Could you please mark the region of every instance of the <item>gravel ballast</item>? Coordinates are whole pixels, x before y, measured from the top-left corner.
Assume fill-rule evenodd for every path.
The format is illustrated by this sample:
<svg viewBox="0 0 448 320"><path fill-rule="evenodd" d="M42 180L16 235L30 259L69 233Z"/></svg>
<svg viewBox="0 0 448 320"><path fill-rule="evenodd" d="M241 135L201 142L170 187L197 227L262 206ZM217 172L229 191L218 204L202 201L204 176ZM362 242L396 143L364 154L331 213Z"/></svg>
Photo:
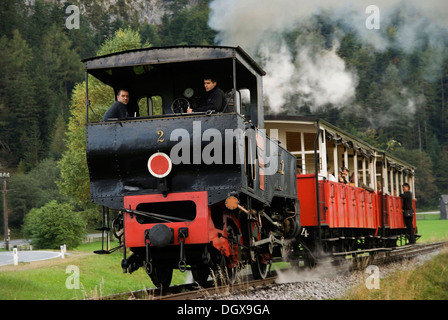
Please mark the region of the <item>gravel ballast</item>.
<svg viewBox="0 0 448 320"><path fill-rule="evenodd" d="M283 270L277 270L278 276L277 283L269 287L255 288L250 287L240 293L236 294L223 293L211 295L206 299L221 300L315 300L338 299L345 295L352 287L366 283L366 279L373 274L362 271L358 271L350 272L348 266L341 269L341 266L337 268L325 263L315 268L299 271L293 269ZM412 268L430 259L433 255L439 252L429 253L414 259L410 262L405 262L393 263L372 268L378 271L380 280L384 278L394 270Z"/></svg>

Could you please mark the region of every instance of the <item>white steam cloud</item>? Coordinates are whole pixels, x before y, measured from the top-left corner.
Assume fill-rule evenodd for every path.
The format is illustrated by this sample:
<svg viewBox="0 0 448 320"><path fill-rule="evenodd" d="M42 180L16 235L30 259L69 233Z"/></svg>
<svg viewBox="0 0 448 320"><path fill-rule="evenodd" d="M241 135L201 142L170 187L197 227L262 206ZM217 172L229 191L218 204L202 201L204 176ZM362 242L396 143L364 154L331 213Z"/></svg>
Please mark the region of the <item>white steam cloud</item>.
<svg viewBox="0 0 448 320"><path fill-rule="evenodd" d="M292 0L271 1L267 0L215 0L210 4L211 12L209 23L211 27L218 31L217 41L224 45L238 45L253 55L259 56L263 67L267 73L264 79L264 87L269 106L273 112L280 112L282 106L299 93L302 104L308 104L311 108L316 109L329 104L336 106L341 106L353 99L357 82L356 75L346 69L345 63L336 53L338 46L337 42L328 50L322 49L320 44L316 46L312 44L316 40L303 37L298 40L294 55L282 39L282 33L290 31L317 9L314 3Z"/></svg>
<svg viewBox="0 0 448 320"><path fill-rule="evenodd" d="M280 112L283 105L289 101L295 95L300 94L302 103L306 104L315 109L322 107L328 104L335 106L340 106L349 102L354 96L357 82L356 75L346 69L345 62L335 53L339 45L335 42L333 48L316 52L308 45L298 45L296 49L296 54L293 56L283 41L277 48L272 42L267 42L260 46L258 54L260 55L263 66L267 74L264 80L265 93L269 100L269 104L273 112Z"/></svg>
<svg viewBox="0 0 448 320"><path fill-rule="evenodd" d="M324 13L330 20L355 31L364 44L372 46L376 51L382 51L392 46L390 30L385 30L390 24L391 19L396 19L398 9L400 18L399 27L393 32L394 44L409 53L425 45L423 35L429 35L429 44L436 50L428 63L428 78L432 77L440 64L445 47L448 23L448 3L444 0L429 0L425 1L413 0L402 1L394 0L354 0L348 1L320 0L314 1L292 0L214 0L210 4L209 26L218 32L217 41L220 45L240 46L255 58L268 74L264 78L264 92L272 112L281 112L286 104L295 104L296 108L307 105L313 112L327 106L338 107L349 106L354 101L358 79L356 72L349 69L342 58L337 55L341 39L345 32L342 28L333 31L331 44L327 39L317 38L312 25L312 20L316 14ZM425 102L420 98L415 98L404 86L400 91L402 101L406 101L398 112L414 113L418 104ZM366 13L366 8L373 3L380 9L380 30L366 28L366 20L370 13ZM291 47L291 38L286 39L285 35L296 30L301 30ZM369 115L369 110L364 110L365 115ZM354 113L357 107L353 106Z"/></svg>

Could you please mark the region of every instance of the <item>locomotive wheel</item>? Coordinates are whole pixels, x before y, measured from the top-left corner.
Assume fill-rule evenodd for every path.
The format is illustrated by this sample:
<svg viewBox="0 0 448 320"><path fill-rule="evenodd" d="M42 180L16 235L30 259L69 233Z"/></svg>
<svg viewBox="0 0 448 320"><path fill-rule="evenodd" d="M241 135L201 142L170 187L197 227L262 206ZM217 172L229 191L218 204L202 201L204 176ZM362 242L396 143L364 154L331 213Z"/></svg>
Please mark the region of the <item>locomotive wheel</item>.
<svg viewBox="0 0 448 320"><path fill-rule="evenodd" d="M304 266L307 268L315 268L317 264L317 261L314 256L313 256L307 252L305 252L304 255Z"/></svg>
<svg viewBox="0 0 448 320"><path fill-rule="evenodd" d="M154 265L152 271L149 275L153 283L156 287L161 289L164 290L169 288L172 278L173 272L173 268L167 267L169 266L159 265Z"/></svg>
<svg viewBox="0 0 448 320"><path fill-rule="evenodd" d="M237 267L229 268L228 265L227 260L225 256L221 256L218 263L213 267L213 271L217 282L219 285L234 284L236 279ZM207 286L208 278L211 273L211 268L204 264L192 266L192 274L194 279L200 286L205 287Z"/></svg>
<svg viewBox="0 0 448 320"><path fill-rule="evenodd" d="M263 258L261 255L257 255L255 261L251 262L251 266L253 277L258 280L261 279L265 279L267 276L269 270L268 265L268 264L263 262Z"/></svg>
<svg viewBox="0 0 448 320"><path fill-rule="evenodd" d="M193 278L200 286L205 287L206 287L208 278L210 274L210 267L204 264L200 264L198 265L192 266L192 272Z"/></svg>
<svg viewBox="0 0 448 320"><path fill-rule="evenodd" d="M223 255L222 254L218 267L217 265L217 270L218 280L220 285L234 284L236 281L237 267L232 267L232 268L228 266L229 260Z"/></svg>
<svg viewBox="0 0 448 320"><path fill-rule="evenodd" d="M238 261L238 257L227 257L223 255L221 257L221 265L223 269L226 273L227 282L233 285L236 281L236 277L238 270L237 264L233 261ZM228 218L227 225L227 237L233 241L229 241L229 245L232 247L236 243L240 243L240 233L237 228L235 224L230 223ZM229 267L232 260L234 267ZM238 248L234 250L238 251Z"/></svg>
<svg viewBox="0 0 448 320"><path fill-rule="evenodd" d="M226 269L227 271L228 283L232 285L235 284L237 277L238 267L236 266L232 267L232 268L227 266Z"/></svg>

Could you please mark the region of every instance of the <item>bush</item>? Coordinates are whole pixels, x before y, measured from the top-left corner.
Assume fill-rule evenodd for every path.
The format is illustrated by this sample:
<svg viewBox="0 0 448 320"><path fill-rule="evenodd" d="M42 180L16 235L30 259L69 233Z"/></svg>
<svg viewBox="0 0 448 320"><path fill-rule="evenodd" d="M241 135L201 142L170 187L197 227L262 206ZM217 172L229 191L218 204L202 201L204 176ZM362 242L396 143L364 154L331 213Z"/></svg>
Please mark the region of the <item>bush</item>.
<svg viewBox="0 0 448 320"><path fill-rule="evenodd" d="M26 237L32 240L33 246L37 249L58 249L63 243L69 248L76 248L82 241L85 235L85 228L86 224L78 212L74 212L73 208L70 204L66 203L61 204L54 200L48 203L44 206L38 209L33 209L26 215L23 230Z"/></svg>

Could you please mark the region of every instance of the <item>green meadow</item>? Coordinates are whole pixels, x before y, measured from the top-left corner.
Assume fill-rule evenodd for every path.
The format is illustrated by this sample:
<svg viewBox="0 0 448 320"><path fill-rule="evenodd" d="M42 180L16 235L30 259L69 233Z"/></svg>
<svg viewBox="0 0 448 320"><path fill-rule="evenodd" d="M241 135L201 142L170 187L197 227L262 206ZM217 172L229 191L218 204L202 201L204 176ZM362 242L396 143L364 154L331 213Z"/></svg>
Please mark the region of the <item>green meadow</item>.
<svg viewBox="0 0 448 320"><path fill-rule="evenodd" d="M436 220L427 219L423 220L417 220L418 234L423 235L418 242L433 242L437 241L448 240L448 220Z"/></svg>
<svg viewBox="0 0 448 320"><path fill-rule="evenodd" d="M108 255L97 255L92 252L102 247L100 242L85 244L74 250L68 250L65 259L60 258L44 261L39 261L28 263L21 263L17 266L0 266L0 300L59 300L86 299L91 298L96 299L110 294L139 290L153 286L149 277L142 268L131 274L123 274L120 264L122 257L122 252L118 251ZM184 283L186 275L175 270L173 277L173 283ZM79 276L79 289L76 288L74 278L75 274L73 266L77 269Z"/></svg>
<svg viewBox="0 0 448 320"><path fill-rule="evenodd" d="M355 286L343 299L354 300L448 300L448 252L445 248L441 253L421 265L412 265L416 263L412 261L403 262L403 268L399 268L390 275L384 278L380 277L380 289L368 289L362 280L359 286ZM417 220L418 234L423 235L418 241L418 243L444 241L448 241L448 220L438 220L438 215L433 217L427 217L423 220Z"/></svg>
<svg viewBox="0 0 448 320"><path fill-rule="evenodd" d="M403 267L397 269L391 274L383 278L380 276L379 289L368 289L361 276L360 284L352 288L348 294L341 299L351 300L448 300L448 252L446 249L439 254L433 257L428 261L420 265L411 265L416 263L412 261L403 262Z"/></svg>

